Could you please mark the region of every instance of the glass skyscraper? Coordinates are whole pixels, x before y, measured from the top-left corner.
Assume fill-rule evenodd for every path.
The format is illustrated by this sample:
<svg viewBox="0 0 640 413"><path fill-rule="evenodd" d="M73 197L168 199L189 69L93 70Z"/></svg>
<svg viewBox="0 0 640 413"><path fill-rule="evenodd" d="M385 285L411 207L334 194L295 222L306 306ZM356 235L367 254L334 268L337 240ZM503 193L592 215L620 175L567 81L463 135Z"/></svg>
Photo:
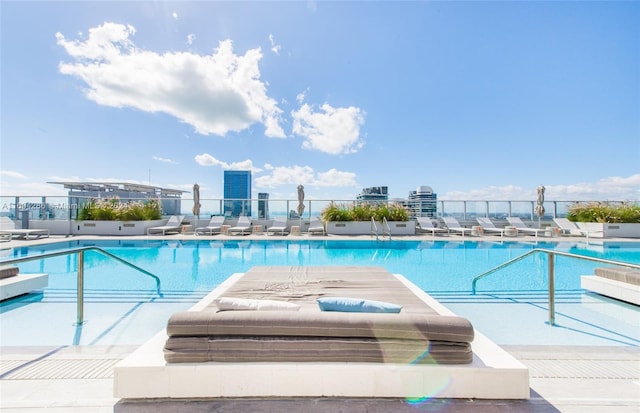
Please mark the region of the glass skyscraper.
<svg viewBox="0 0 640 413"><path fill-rule="evenodd" d="M225 216L237 217L242 216L251 216L251 171L228 170L224 172L224 210Z"/></svg>

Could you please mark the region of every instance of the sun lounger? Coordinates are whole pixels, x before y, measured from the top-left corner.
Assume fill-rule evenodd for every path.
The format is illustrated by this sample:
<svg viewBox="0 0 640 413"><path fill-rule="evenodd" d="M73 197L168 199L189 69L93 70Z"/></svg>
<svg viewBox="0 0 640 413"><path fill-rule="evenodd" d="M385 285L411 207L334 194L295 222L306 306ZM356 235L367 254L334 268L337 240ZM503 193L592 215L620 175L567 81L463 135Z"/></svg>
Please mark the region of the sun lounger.
<svg viewBox="0 0 640 413"><path fill-rule="evenodd" d="M440 227L436 227L431 219L427 217L416 217L417 224L416 228L418 232L425 233L431 232L434 237L436 233L441 234L449 234L449 229Z"/></svg>
<svg viewBox="0 0 640 413"><path fill-rule="evenodd" d="M226 231L230 235L234 235L238 234L243 235L247 235L252 232L251 223L250 219L245 216L239 216L236 226L231 227Z"/></svg>
<svg viewBox="0 0 640 413"><path fill-rule="evenodd" d="M151 235L153 233L160 233L163 235L171 234L180 233L182 229L181 226L184 216L180 216L174 215L169 218L167 222L164 226L152 227L147 228L147 235Z"/></svg>
<svg viewBox="0 0 640 413"><path fill-rule="evenodd" d="M459 233L463 236L468 233L470 234L472 233L472 229L470 228L462 227L462 225L458 222L456 218L452 217L442 217L442 219L449 231L455 233Z"/></svg>
<svg viewBox="0 0 640 413"><path fill-rule="evenodd" d="M539 233L544 233L546 229L534 228L529 227L518 217L507 217L507 221L516 228L518 232L521 232L530 234L534 234L537 239Z"/></svg>
<svg viewBox="0 0 640 413"><path fill-rule="evenodd" d="M195 231L195 235L212 235L221 233L222 227L224 223L225 217L223 216L212 216L207 226L203 227L198 227Z"/></svg>
<svg viewBox="0 0 640 413"><path fill-rule="evenodd" d="M326 235L326 232L325 227L323 221L319 218L315 218L311 219L307 233L311 235L315 235L318 234L322 235Z"/></svg>
<svg viewBox="0 0 640 413"><path fill-rule="evenodd" d="M558 225L561 235L586 236L587 241L591 232L596 233L602 233L602 231L590 231L584 230L578 227L574 222L570 221L566 218L553 218L554 222Z"/></svg>
<svg viewBox="0 0 640 413"><path fill-rule="evenodd" d="M476 219L479 224L482 228L484 233L489 233L500 234L501 237L504 237L505 229L496 227L494 223L492 222L490 218L486 217L477 217Z"/></svg>
<svg viewBox="0 0 640 413"><path fill-rule="evenodd" d="M18 229L13 221L9 217L3 216L0 219L0 234L4 239L8 238L10 240L14 238L18 238L27 240L30 239L35 239L45 237L50 237L49 229Z"/></svg>
<svg viewBox="0 0 640 413"><path fill-rule="evenodd" d="M273 223L267 229L267 234L270 235L274 235L278 233L280 233L280 235L284 235L287 230L287 219L283 217L278 217L274 218Z"/></svg>
<svg viewBox="0 0 640 413"><path fill-rule="evenodd" d="M306 397L418 398L426 396L446 398L527 399L530 393L528 368L474 329L467 319L457 316L400 275L394 275L379 267L255 267L246 273L233 275L189 311L174 313L167 324L167 328L114 367L114 396L125 399L162 398L184 399L195 398L285 397L289 398ZM331 300L338 297L359 299L344 302L345 308L321 309L317 299ZM397 312L373 313L346 311L354 307L372 306Z"/></svg>

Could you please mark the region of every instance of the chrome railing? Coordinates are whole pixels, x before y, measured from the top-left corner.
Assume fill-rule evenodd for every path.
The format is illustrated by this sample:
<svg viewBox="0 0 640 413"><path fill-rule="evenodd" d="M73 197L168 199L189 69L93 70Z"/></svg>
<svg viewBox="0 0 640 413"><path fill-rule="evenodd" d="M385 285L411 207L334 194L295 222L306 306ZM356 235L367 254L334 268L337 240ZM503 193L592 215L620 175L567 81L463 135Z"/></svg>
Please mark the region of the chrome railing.
<svg viewBox="0 0 640 413"><path fill-rule="evenodd" d="M153 278L156 284L156 291L159 297L163 296L161 289L161 282L159 277L144 269L98 247L90 246L88 247L83 247L54 252L45 253L37 255L1 260L0 265L6 265L38 260L54 257L74 254L78 254L77 289L77 314L76 321L78 325L83 324L84 320L84 252L90 250L95 251L107 256L144 274Z"/></svg>
<svg viewBox="0 0 640 413"><path fill-rule="evenodd" d="M477 282L481 279L486 277L533 254L543 253L547 254L548 260L548 275L549 315L549 325L555 325L555 256L557 255L601 263L637 269L640 269L640 265L629 263L610 260L593 257L558 251L543 249L533 249L524 254L519 256L489 270L475 277L472 281L472 294L475 295L477 291Z"/></svg>

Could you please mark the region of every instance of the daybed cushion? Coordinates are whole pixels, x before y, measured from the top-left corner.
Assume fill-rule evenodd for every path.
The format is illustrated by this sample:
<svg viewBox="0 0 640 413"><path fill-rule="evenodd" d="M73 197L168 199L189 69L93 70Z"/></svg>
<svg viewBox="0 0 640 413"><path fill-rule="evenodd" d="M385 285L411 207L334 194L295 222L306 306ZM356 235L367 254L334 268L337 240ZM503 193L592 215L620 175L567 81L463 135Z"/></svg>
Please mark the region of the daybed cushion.
<svg viewBox="0 0 640 413"><path fill-rule="evenodd" d="M467 319L455 316L408 314L375 314L351 312L312 312L308 311L290 312L270 311L266 312L246 311L226 311L222 312L204 311L183 311L172 314L167 326L167 334L171 336L278 336L349 337L415 339L425 339L441 341L472 342L474 335L473 328Z"/></svg>
<svg viewBox="0 0 640 413"><path fill-rule="evenodd" d="M18 275L19 271L19 267L15 266L2 266L4 267L0 267L0 279L2 279L12 277Z"/></svg>
<svg viewBox="0 0 640 413"><path fill-rule="evenodd" d="M265 336L243 337L228 336L228 337L181 337L172 338L166 343L164 351L167 362L299 362L380 362L410 364L458 364L471 363L473 356L470 343L458 343L422 340L410 340L359 338L293 337Z"/></svg>
<svg viewBox="0 0 640 413"><path fill-rule="evenodd" d="M230 297L222 297L214 301L220 311L241 310L266 311L297 311L300 309L300 305L284 301L270 300L253 299Z"/></svg>
<svg viewBox="0 0 640 413"><path fill-rule="evenodd" d="M318 305L322 311L354 312L377 313L399 313L403 309L401 305L394 304L380 301L346 297L322 297L317 299Z"/></svg>
<svg viewBox="0 0 640 413"><path fill-rule="evenodd" d="M629 268L613 267L599 267L594 270L595 275L605 278L613 280L627 283L635 285L640 285L640 271L633 269Z"/></svg>

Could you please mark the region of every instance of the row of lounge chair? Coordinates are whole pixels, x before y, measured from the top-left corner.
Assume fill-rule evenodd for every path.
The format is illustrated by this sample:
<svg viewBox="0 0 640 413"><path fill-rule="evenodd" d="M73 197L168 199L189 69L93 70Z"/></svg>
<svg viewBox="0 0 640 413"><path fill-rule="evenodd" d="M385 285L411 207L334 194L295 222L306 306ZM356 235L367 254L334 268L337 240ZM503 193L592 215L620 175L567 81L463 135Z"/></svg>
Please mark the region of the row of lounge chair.
<svg viewBox="0 0 640 413"><path fill-rule="evenodd" d="M45 237L49 237L50 234L48 229L36 229L28 228L22 229L16 228L15 222L6 216L0 216L0 239L4 241L10 241L15 238L27 240L30 239L36 239Z"/></svg>
<svg viewBox="0 0 640 413"><path fill-rule="evenodd" d="M213 216L207 225L202 227L197 227L194 231L195 235L214 235L224 233L228 235L247 235L253 233L253 227L250 218L245 216L240 216L237 221L236 225L224 228L225 216ZM148 228L147 235L156 234L166 235L182 232L182 222L185 216L171 216L166 224L162 226ZM290 232L286 218L280 217L275 218L270 226L266 228L267 235L285 235ZM312 218L307 233L312 234L326 234L324 225L319 218Z"/></svg>
<svg viewBox="0 0 640 413"><path fill-rule="evenodd" d="M545 228L533 228L529 227L518 217L507 217L507 220L512 228L502 227L497 227L491 219L486 217L479 217L475 219L485 234L495 234L504 237L511 230L515 229L514 235L521 233L533 235L537 238L540 233L544 233L548 230ZM456 218L452 217L442 217L445 227L437 227L430 218L420 216L417 220L417 228L421 231L434 235L439 234L443 235L452 233L463 235L472 234L475 229L462 226ZM578 227L575 223L570 221L566 218L554 218L554 221L557 226L559 232L564 235L573 235L584 236L588 238L591 233Z"/></svg>

